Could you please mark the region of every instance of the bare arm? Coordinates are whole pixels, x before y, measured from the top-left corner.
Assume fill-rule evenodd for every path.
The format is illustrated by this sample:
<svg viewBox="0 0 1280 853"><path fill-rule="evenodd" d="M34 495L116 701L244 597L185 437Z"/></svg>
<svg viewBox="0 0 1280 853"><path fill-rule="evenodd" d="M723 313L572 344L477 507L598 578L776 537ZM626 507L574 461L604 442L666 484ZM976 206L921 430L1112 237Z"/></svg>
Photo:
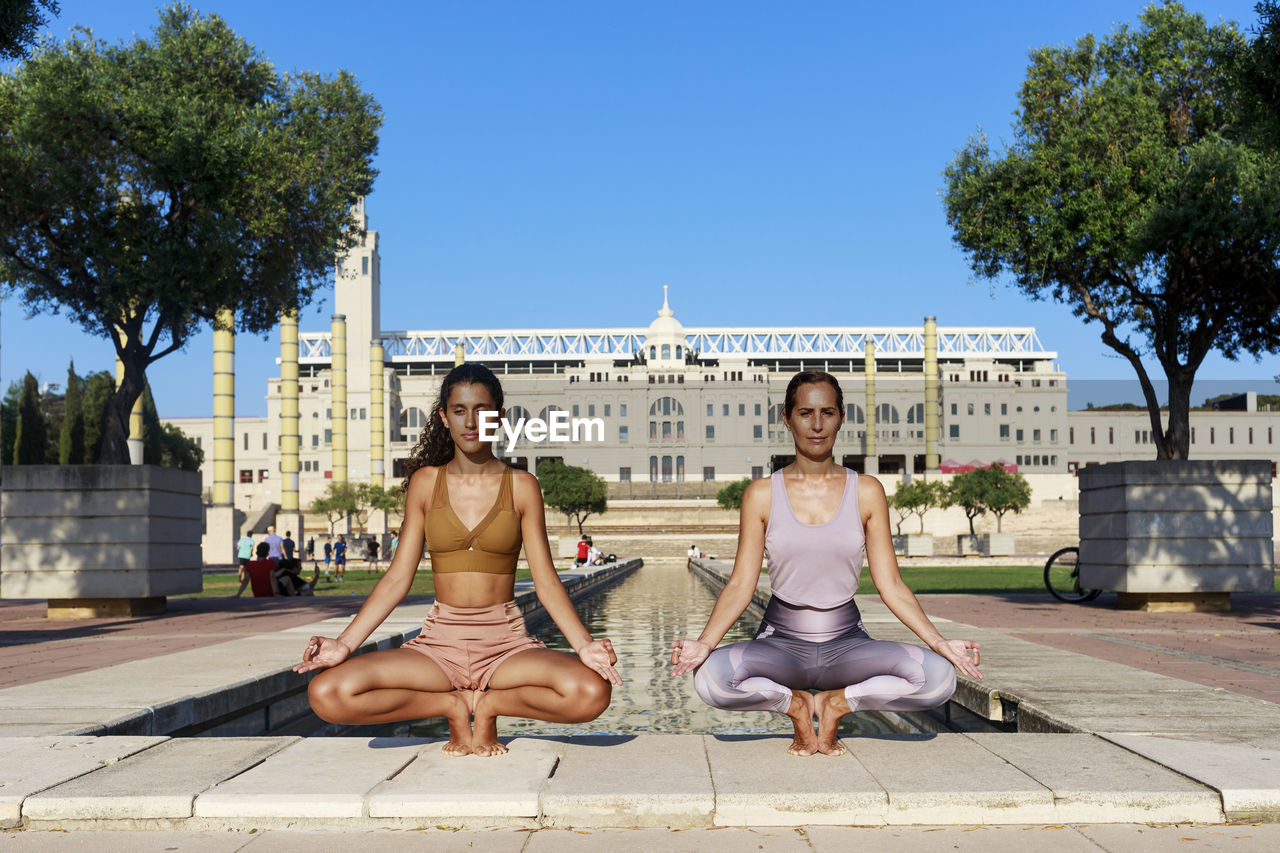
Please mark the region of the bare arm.
<svg viewBox="0 0 1280 853"><path fill-rule="evenodd" d="M764 542L770 503L770 480L760 479L751 483L745 491L740 512L740 529L733 571L718 597L706 625L697 640L678 640L673 643L672 663L674 676L682 675L694 669L706 658L750 604L760 578L764 549Z"/></svg>
<svg viewBox="0 0 1280 853"><path fill-rule="evenodd" d="M545 526L545 512L540 487L535 477L527 472L515 472L513 487L514 504L521 520L521 529L525 552L537 597L581 661L611 683L622 684L621 679L613 666L617 659L608 639L594 640L583 624L554 567Z"/></svg>
<svg viewBox="0 0 1280 853"><path fill-rule="evenodd" d="M933 650L953 663L960 672L981 679L977 666L980 660L977 642L945 639L928 618L914 594L902 579L893 548L889 525L888 507L883 485L873 476L863 475L858 477L859 501L862 509L868 562L872 579L883 602L900 621L915 633Z"/></svg>
<svg viewBox="0 0 1280 853"><path fill-rule="evenodd" d="M425 510L434 482L434 476L440 476L439 469L421 468L411 478L406 502L401 544L386 573L379 580L352 621L336 640L312 636L304 656L303 663L293 668L299 673L334 666L359 648L406 596L414 580L425 542L424 532Z"/></svg>

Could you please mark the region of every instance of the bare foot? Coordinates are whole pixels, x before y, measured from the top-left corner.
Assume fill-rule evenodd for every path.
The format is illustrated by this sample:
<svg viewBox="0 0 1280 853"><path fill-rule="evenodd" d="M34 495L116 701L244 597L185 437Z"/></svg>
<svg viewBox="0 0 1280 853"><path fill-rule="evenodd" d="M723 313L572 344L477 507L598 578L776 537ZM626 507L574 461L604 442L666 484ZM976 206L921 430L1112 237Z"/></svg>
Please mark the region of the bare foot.
<svg viewBox="0 0 1280 853"><path fill-rule="evenodd" d="M818 719L817 750L825 755L840 756L846 752L845 748L838 740L837 730L840 722L851 710L842 690L829 690L817 694L813 700L813 707Z"/></svg>
<svg viewBox="0 0 1280 853"><path fill-rule="evenodd" d="M794 690L786 715L791 719L794 729L794 740L788 749L789 755L804 756L812 755L818 748L818 740L815 736L813 726L814 707L813 696L805 690Z"/></svg>
<svg viewBox="0 0 1280 853"><path fill-rule="evenodd" d="M474 712L474 719L471 746L472 753L479 757L487 757L506 753L508 748L499 742L496 730L496 724L497 716L488 713L480 707L484 698L482 694L477 700Z"/></svg>
<svg viewBox="0 0 1280 853"><path fill-rule="evenodd" d="M454 697L453 706L446 715L450 732L450 739L442 748L442 753L450 756L459 757L471 754L473 750L471 744L473 737L470 720L470 708L458 690L449 695Z"/></svg>

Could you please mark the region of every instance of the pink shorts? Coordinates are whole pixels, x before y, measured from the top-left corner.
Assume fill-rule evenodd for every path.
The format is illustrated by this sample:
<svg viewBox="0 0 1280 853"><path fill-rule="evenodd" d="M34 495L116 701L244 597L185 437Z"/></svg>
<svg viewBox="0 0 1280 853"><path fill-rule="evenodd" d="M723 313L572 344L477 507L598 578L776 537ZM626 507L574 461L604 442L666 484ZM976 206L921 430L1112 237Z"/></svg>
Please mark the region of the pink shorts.
<svg viewBox="0 0 1280 853"><path fill-rule="evenodd" d="M440 666L456 689L486 689L493 674L501 663L516 653L530 649L546 648L545 644L528 634L520 609L513 600L504 603L483 607L458 607L438 602L431 607L419 635L401 647L420 652Z"/></svg>

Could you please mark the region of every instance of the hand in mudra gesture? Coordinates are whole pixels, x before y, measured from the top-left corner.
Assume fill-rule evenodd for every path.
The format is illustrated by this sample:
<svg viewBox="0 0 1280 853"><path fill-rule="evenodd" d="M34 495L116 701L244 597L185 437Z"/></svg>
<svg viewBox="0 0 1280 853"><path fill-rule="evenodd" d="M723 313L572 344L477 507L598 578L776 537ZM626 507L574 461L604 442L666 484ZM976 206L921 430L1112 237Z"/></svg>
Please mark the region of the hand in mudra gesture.
<svg viewBox="0 0 1280 853"><path fill-rule="evenodd" d="M960 673L979 679L984 678L978 668L981 661L979 642L965 640L945 640L933 648L937 653L952 663Z"/></svg>
<svg viewBox="0 0 1280 853"><path fill-rule="evenodd" d="M704 662L711 652L712 647L698 640L674 640L672 648L671 662L673 666L672 676L680 676L692 671Z"/></svg>
<svg viewBox="0 0 1280 853"><path fill-rule="evenodd" d="M303 655L303 661L292 669L298 673L305 673L315 670L331 668L343 662L351 655L352 651L346 644L339 640L325 637L313 636L309 641Z"/></svg>
<svg viewBox="0 0 1280 853"><path fill-rule="evenodd" d="M607 639L600 639L591 641L575 651L582 663L589 667L607 681L616 685L622 685L622 679L614 667L617 661L617 656L613 649L611 642Z"/></svg>

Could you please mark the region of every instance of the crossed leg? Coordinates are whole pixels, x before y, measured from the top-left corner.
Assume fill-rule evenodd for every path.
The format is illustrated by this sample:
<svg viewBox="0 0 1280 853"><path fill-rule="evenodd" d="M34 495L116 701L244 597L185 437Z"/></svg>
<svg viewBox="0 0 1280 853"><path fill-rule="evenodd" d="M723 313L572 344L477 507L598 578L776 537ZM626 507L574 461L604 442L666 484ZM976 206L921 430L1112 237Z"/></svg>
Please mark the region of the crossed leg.
<svg viewBox="0 0 1280 853"><path fill-rule="evenodd" d="M470 725L471 695L455 689L442 669L433 661L419 653L408 649L391 649L358 656L320 673L309 683L308 696L312 708L318 716L329 722L352 724L372 724L443 716L449 724L450 738L442 750L446 754L458 756L471 753L472 734Z"/></svg>
<svg viewBox="0 0 1280 853"><path fill-rule="evenodd" d="M548 649L529 649L513 655L501 663L494 672L486 690L478 692L474 706L474 720L471 747L475 755L483 757L507 752L506 748L497 739L496 722L497 716L515 716L562 723L581 723L595 719L608 707L611 695L611 685L572 655Z"/></svg>

